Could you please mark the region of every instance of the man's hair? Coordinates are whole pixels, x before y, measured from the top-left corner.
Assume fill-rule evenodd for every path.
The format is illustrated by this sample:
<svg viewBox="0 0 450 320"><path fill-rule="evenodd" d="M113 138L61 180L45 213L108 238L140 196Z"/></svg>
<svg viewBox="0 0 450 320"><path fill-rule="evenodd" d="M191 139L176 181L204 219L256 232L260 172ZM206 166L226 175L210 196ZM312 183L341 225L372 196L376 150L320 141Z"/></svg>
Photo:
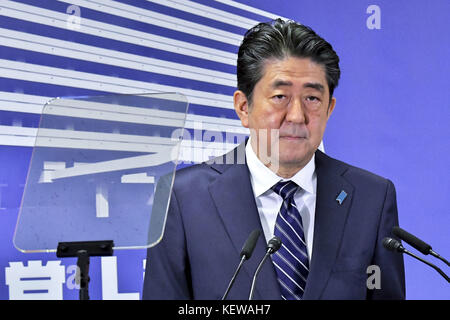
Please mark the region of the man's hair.
<svg viewBox="0 0 450 320"><path fill-rule="evenodd" d="M282 60L288 57L309 58L314 62L324 67L331 100L334 90L337 86L340 77L339 58L329 43L319 36L310 28L291 20L285 21L279 18L270 22L260 23L247 31L239 48L237 63L237 81L238 89L242 91L246 96L251 106L253 90L256 84L263 76L263 71L265 62L270 59L274 59Z"/></svg>

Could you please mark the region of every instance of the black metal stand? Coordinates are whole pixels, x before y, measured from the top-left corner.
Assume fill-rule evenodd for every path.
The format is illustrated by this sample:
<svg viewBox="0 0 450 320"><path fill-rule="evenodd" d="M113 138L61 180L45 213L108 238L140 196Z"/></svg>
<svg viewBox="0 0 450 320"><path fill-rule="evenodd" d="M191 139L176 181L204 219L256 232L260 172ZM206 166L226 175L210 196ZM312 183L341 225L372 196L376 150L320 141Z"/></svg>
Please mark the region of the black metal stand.
<svg viewBox="0 0 450 320"><path fill-rule="evenodd" d="M105 241L93 241L71 242L62 242L58 243L57 254L56 252L57 257L77 257L77 274L76 279L80 286L79 297L80 300L89 300L89 285L90 279L89 274L90 256L112 256L114 244L112 240L107 240Z"/></svg>

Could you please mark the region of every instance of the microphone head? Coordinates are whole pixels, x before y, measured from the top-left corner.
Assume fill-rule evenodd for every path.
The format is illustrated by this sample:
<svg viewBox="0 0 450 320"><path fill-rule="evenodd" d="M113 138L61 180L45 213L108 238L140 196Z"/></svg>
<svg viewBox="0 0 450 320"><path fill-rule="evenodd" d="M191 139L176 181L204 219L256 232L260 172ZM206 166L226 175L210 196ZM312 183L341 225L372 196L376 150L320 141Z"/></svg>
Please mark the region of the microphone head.
<svg viewBox="0 0 450 320"><path fill-rule="evenodd" d="M422 254L427 255L429 254L432 247L428 244L401 228L396 226L397 227L393 227L392 232L395 236L404 241L422 253Z"/></svg>
<svg viewBox="0 0 450 320"><path fill-rule="evenodd" d="M275 236L271 239L270 239L267 245L267 250L269 251L270 249L270 254L272 254L274 253L281 247L282 243L281 239L279 237Z"/></svg>
<svg viewBox="0 0 450 320"><path fill-rule="evenodd" d="M400 242L397 240L389 237L385 237L382 241L383 246L387 249L391 251L403 252L404 249Z"/></svg>
<svg viewBox="0 0 450 320"><path fill-rule="evenodd" d="M254 229L244 244L240 254L241 259L244 255L246 260L250 259L251 256L256 246L256 244L261 232L259 229Z"/></svg>

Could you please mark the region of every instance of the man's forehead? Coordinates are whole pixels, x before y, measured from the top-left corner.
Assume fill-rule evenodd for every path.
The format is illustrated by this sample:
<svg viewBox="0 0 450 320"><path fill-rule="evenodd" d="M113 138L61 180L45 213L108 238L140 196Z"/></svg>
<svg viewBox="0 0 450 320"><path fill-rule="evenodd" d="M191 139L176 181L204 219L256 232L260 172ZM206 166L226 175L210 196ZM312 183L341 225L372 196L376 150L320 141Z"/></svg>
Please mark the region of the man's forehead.
<svg viewBox="0 0 450 320"><path fill-rule="evenodd" d="M268 60L264 62L262 81L263 79L270 87L275 88L282 86L290 86L294 85L294 82L301 81L305 83L315 83L319 84L323 87L327 85L324 67L307 58L290 57L282 60L274 59ZM320 85L314 88L319 89Z"/></svg>

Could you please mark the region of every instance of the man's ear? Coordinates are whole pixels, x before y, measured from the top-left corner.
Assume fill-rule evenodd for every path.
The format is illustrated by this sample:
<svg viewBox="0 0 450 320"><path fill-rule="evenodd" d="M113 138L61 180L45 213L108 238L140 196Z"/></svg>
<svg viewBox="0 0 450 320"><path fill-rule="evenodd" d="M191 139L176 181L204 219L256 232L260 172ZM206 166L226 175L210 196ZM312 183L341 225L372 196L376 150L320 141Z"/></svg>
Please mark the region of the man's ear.
<svg viewBox="0 0 450 320"><path fill-rule="evenodd" d="M332 113L335 107L336 103L336 98L334 97L333 96L328 107L327 112L327 120L328 120Z"/></svg>
<svg viewBox="0 0 450 320"><path fill-rule="evenodd" d="M248 120L248 111L249 109L248 100L246 96L242 91L238 90L236 92L235 90L233 97L235 110L242 123L243 127L247 128L249 127Z"/></svg>

